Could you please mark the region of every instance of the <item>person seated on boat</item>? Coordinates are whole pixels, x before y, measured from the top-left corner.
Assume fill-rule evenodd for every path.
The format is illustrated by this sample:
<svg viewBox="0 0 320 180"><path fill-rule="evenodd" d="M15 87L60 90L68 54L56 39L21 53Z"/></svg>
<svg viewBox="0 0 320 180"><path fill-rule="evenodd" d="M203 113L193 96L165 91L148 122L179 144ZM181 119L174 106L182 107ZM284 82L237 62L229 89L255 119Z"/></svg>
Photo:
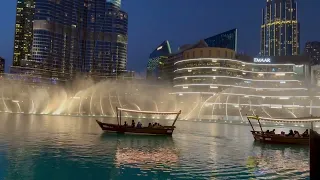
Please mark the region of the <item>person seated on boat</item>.
<svg viewBox="0 0 320 180"><path fill-rule="evenodd" d="M285 135L288 136L292 136L293 138L294 134L292 129L291 131L290 129L289 134Z"/></svg>
<svg viewBox="0 0 320 180"><path fill-rule="evenodd" d="M264 133L269 134L271 132L268 130Z"/></svg>
<svg viewBox="0 0 320 180"><path fill-rule="evenodd" d="M132 120L132 125L130 126L135 127L135 122L136 121Z"/></svg>
<svg viewBox="0 0 320 180"><path fill-rule="evenodd" d="M274 129L269 133L274 134L275 134L275 129Z"/></svg>
<svg viewBox="0 0 320 180"><path fill-rule="evenodd" d="M149 128L153 126L152 125L150 122L148 125Z"/></svg>
<svg viewBox="0 0 320 180"><path fill-rule="evenodd" d="M159 126L159 124L157 123L155 123L154 128L158 128Z"/></svg>
<svg viewBox="0 0 320 180"><path fill-rule="evenodd" d="M282 136L285 136L285 132L283 131L282 130L280 135Z"/></svg>
<svg viewBox="0 0 320 180"><path fill-rule="evenodd" d="M137 128L142 128L142 123L140 122L137 123Z"/></svg>
<svg viewBox="0 0 320 180"><path fill-rule="evenodd" d="M126 127L128 126L128 125L126 121L124 123L125 128Z"/></svg>
<svg viewBox="0 0 320 180"><path fill-rule="evenodd" d="M152 126L155 127L157 125L156 121L155 124L154 122Z"/></svg>
<svg viewBox="0 0 320 180"><path fill-rule="evenodd" d="M309 135L308 129L306 129L306 131L301 135L304 137L308 137Z"/></svg>
<svg viewBox="0 0 320 180"><path fill-rule="evenodd" d="M299 132L295 130L294 133L294 137L300 137L300 136Z"/></svg>

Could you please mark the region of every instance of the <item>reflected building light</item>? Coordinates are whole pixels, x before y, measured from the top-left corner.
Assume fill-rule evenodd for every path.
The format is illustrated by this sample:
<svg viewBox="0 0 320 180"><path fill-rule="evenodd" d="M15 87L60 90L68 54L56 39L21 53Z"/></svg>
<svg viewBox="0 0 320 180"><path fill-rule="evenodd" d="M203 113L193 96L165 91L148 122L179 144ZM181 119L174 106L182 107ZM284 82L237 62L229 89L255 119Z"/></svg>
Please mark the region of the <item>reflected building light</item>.
<svg viewBox="0 0 320 180"><path fill-rule="evenodd" d="M274 74L277 76L285 76L285 73L278 73Z"/></svg>
<svg viewBox="0 0 320 180"><path fill-rule="evenodd" d="M279 99L285 100L289 99L289 97L279 97Z"/></svg>

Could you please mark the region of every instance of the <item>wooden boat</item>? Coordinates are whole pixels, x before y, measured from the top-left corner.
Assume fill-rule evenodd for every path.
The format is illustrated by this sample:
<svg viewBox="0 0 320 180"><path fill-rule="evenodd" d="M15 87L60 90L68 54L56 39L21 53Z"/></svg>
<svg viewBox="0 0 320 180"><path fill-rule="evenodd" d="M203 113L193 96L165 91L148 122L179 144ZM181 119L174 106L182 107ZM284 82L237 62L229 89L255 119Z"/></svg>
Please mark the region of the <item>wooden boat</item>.
<svg viewBox="0 0 320 180"><path fill-rule="evenodd" d="M310 133L310 179L320 179L320 153L319 155L320 149L320 136L315 130L314 132L311 128Z"/></svg>
<svg viewBox="0 0 320 180"><path fill-rule="evenodd" d="M97 120L96 121L103 131L110 132L125 134L133 134L152 135L166 135L171 136L175 128L175 124L178 118L181 113L181 111L177 112L164 112L144 111L139 111L127 109L119 108L117 108L117 120L118 124L106 123L101 122ZM148 114L169 115L176 115L176 117L174 120L173 124L171 126L167 126L147 127L140 127L142 128L136 127L132 127L128 125L123 125L122 123L121 116L121 112L126 112L137 113Z"/></svg>
<svg viewBox="0 0 320 180"><path fill-rule="evenodd" d="M282 119L278 119L266 118L255 116L248 116L247 118L252 128L251 132L255 141L258 141L262 143L266 143L285 144L292 144L305 145L309 145L309 136L303 137L302 136L298 137L289 136L278 134L268 133L264 131L263 130L260 121L266 121L275 122L280 123L278 122L295 123L311 123L311 126L313 126L313 122L320 122L320 118L298 118L292 119L294 118ZM256 131L253 126L251 122L251 120L257 120L260 127L260 131Z"/></svg>

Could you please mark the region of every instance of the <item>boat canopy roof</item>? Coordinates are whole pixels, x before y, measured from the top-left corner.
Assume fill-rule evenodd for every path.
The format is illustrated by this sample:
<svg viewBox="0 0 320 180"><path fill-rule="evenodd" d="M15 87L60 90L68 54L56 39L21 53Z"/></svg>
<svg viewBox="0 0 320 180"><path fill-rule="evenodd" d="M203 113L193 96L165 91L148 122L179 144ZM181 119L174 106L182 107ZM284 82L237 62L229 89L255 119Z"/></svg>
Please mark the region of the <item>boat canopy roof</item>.
<svg viewBox="0 0 320 180"><path fill-rule="evenodd" d="M277 122L294 123L301 123L316 122L320 122L320 117L306 117L302 118L304 117L298 118L271 118L255 116L248 116L248 119L260 120L264 121Z"/></svg>
<svg viewBox="0 0 320 180"><path fill-rule="evenodd" d="M169 115L176 114L176 115L181 114L181 110L177 112L165 112L151 111L147 111L135 110L120 108L116 108L120 111L129 112L136 113L151 114L165 115Z"/></svg>

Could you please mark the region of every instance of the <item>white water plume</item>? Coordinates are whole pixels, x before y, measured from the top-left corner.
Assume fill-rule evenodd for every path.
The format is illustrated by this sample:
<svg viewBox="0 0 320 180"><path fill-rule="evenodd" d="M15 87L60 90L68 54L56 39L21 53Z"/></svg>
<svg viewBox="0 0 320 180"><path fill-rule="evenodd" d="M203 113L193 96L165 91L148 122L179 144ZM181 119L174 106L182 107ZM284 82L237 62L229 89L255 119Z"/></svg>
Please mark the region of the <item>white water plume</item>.
<svg viewBox="0 0 320 180"><path fill-rule="evenodd" d="M320 102L317 88L312 95L308 96L298 92L291 93L275 92L266 97L253 90L241 90L233 88L229 88L223 91L204 95L200 93L185 93L173 94L174 90L170 85L164 85L150 84L144 81L126 80L108 80L97 83L89 79L78 79L67 85L49 85L39 84L17 83L0 80L0 91L1 95L0 106L0 111L10 113L40 114L57 115L116 117L116 107L121 107L129 109L149 111L176 111L183 110L180 119L185 120L199 119L204 120L232 120L236 118L243 120L245 116L253 113L270 117L305 117L310 115L311 112L313 116L320 116ZM137 117L158 119L162 117L157 115L151 116L137 114ZM130 117L134 114L125 113L124 116ZM174 117L169 116L165 119L171 119Z"/></svg>

